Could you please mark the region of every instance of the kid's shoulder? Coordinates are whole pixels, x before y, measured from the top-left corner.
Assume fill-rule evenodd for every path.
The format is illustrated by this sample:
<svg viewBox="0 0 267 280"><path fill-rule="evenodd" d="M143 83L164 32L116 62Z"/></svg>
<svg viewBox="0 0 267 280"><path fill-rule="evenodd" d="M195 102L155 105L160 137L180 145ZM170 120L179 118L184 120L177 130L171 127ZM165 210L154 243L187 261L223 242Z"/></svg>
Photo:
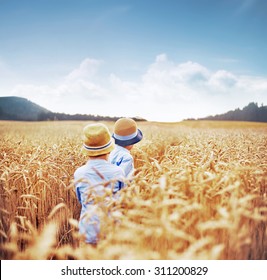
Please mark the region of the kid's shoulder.
<svg viewBox="0 0 267 280"><path fill-rule="evenodd" d="M81 176L82 175L83 175L85 167L85 165L79 167L75 170L74 174L74 178L75 176L76 178Z"/></svg>
<svg viewBox="0 0 267 280"><path fill-rule="evenodd" d="M122 162L124 163L133 162L133 156L129 153L125 154L122 158Z"/></svg>
<svg viewBox="0 0 267 280"><path fill-rule="evenodd" d="M132 154L128 152L124 152L122 158L128 160L133 160L133 158Z"/></svg>

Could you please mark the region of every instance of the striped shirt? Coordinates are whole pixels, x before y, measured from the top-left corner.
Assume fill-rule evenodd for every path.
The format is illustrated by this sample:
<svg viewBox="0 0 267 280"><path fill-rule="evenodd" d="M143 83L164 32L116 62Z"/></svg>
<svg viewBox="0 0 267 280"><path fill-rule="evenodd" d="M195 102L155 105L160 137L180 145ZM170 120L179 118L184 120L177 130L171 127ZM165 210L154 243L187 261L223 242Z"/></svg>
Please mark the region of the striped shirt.
<svg viewBox="0 0 267 280"><path fill-rule="evenodd" d="M124 174L121 168L117 166L112 165L107 161L103 159L95 159L93 160L89 160L85 165L80 167L75 171L74 176L77 197L82 206L80 215L79 228L79 232L86 237L86 242L96 244L98 240L98 236L100 229L100 221L98 216L96 212L98 206L94 204L93 196L103 196L105 193L105 188L112 189L113 193L114 194L124 187L123 180ZM107 181L114 180L114 184ZM116 195L112 197L116 199ZM107 186L105 183L107 182Z"/></svg>
<svg viewBox="0 0 267 280"><path fill-rule="evenodd" d="M118 145L116 145L114 150L110 153L109 160L109 162L115 165L119 166L123 169L126 178L131 178L134 174L134 169L133 158L131 154L130 155L130 151L123 147Z"/></svg>

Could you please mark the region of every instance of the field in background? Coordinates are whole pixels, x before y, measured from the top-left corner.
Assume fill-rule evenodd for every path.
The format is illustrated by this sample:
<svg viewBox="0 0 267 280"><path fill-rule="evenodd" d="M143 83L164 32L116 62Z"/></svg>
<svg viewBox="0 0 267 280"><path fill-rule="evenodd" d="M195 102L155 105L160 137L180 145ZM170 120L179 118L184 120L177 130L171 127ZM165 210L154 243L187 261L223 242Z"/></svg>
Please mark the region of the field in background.
<svg viewBox="0 0 267 280"><path fill-rule="evenodd" d="M72 181L75 169L85 163L86 159L80 153L82 127L89 122L49 122L33 123L0 121L0 128L0 259L267 259L267 123L212 122L208 121L198 122L191 121L174 124L146 123L139 124L144 134L144 140L135 146L133 152L135 158L136 178L127 188L121 192L120 200L101 207L97 210L102 219L101 240L96 248L82 243L77 231L77 224L80 208L76 198ZM112 132L113 123L106 123Z"/></svg>

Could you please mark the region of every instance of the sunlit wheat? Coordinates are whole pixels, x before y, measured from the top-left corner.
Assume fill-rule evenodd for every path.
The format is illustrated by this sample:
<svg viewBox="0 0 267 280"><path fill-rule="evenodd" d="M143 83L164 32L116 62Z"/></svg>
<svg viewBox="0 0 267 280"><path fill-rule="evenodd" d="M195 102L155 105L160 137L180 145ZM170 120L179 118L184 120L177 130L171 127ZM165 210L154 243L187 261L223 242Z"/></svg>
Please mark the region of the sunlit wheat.
<svg viewBox="0 0 267 280"><path fill-rule="evenodd" d="M106 193L109 203L104 203L104 198L93 198L100 203L94 207L101 219L101 229L100 242L96 247L84 244L83 239L78 232L78 223L80 208L75 194L73 176L75 169L84 164L86 159L81 153L81 132L85 122L44 122L40 123L0 122L0 201L0 241L1 259L267 259L267 125L263 123L191 122L175 124L139 123L145 138L133 148L133 155L135 159L136 176L120 194L118 200L111 199L111 192ZM112 132L113 123L106 123Z"/></svg>

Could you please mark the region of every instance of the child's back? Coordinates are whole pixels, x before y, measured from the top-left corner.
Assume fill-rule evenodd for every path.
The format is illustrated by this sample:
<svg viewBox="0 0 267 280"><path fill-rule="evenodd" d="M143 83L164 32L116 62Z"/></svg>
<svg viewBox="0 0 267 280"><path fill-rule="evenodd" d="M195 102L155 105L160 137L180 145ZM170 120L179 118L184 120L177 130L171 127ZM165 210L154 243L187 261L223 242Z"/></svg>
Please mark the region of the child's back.
<svg viewBox="0 0 267 280"><path fill-rule="evenodd" d="M130 152L134 144L135 144L142 140L143 135L140 129L138 129L135 121L129 118L122 118L117 120L114 126L114 132L112 136L115 140L116 147L110 154L109 158L109 162L122 168L126 177L131 178L134 174L134 161L132 156Z"/></svg>
<svg viewBox="0 0 267 280"><path fill-rule="evenodd" d="M134 170L134 163L132 155L131 155L129 150L127 148L117 145L116 145L115 149L111 152L109 158L109 162L113 164L114 165L120 166L123 170L126 178L127 177L128 178L133 176Z"/></svg>
<svg viewBox="0 0 267 280"><path fill-rule="evenodd" d="M97 213L97 207L102 205L95 205L95 199L98 197L102 197L102 203L106 203L111 197L123 187L124 174L121 168L111 164L107 161L109 153L115 148L107 127L101 124L94 125L89 125L84 128L84 141L83 150L89 157L88 163L80 167L75 171L74 176L77 197L82 206L80 215L79 228L80 233L85 236L86 242L88 243L97 244L100 228L100 221Z"/></svg>

